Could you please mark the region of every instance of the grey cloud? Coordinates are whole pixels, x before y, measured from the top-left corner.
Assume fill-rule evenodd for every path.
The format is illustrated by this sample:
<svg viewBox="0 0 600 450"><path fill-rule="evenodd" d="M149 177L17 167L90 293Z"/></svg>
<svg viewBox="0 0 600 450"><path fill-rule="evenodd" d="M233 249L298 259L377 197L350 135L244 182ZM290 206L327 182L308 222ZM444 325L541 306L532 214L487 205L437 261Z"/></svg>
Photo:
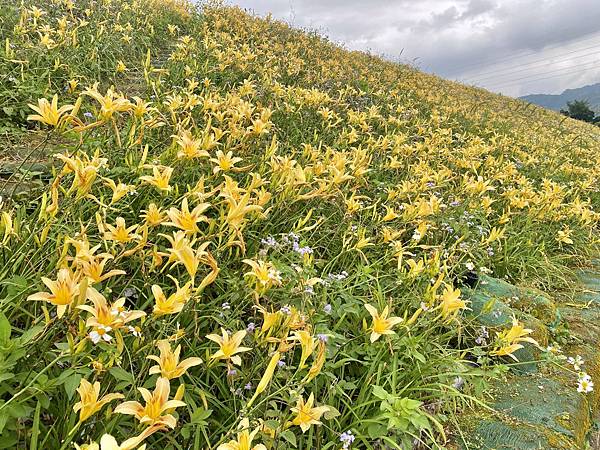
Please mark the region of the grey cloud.
<svg viewBox="0 0 600 450"><path fill-rule="evenodd" d="M488 80L482 85L493 88L519 77L509 72L529 60L555 56L582 47L575 42L598 30L597 25L600 21L600 2L595 0L370 0L229 0L241 6L253 8L259 15L271 11L277 17L290 22L293 26L317 29L335 41L345 43L348 47L380 53L392 59L398 59L401 52L404 61L418 61L418 65L423 69L446 77L476 81L479 73L493 71L500 72L496 80ZM600 81L592 70L572 76L565 75L536 83L523 83L498 89L508 94L517 95L535 90L561 90L567 87L577 87L576 83ZM538 70L540 79L548 71L562 66L549 66ZM536 73L533 69L522 74L533 79ZM530 55L517 60L512 56L524 54ZM600 35L596 41L600 45Z"/></svg>

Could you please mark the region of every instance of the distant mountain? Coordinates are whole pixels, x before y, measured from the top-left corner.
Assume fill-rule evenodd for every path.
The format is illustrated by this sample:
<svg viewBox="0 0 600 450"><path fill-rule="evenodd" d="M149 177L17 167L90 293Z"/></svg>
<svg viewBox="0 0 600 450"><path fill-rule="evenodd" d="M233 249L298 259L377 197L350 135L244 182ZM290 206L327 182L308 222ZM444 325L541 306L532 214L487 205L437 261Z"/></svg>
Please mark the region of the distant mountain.
<svg viewBox="0 0 600 450"><path fill-rule="evenodd" d="M600 83L599 83L578 88L565 90L562 94L555 95L543 94L533 94L520 97L520 99L546 108L558 111L565 108L567 102L578 100L587 100L594 111L600 114Z"/></svg>

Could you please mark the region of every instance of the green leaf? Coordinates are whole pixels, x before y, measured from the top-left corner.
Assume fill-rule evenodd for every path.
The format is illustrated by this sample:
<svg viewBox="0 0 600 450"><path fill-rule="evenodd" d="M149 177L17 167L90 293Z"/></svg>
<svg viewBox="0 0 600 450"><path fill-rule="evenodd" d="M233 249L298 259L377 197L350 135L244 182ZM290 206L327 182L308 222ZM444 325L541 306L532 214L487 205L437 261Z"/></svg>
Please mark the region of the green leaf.
<svg viewBox="0 0 600 450"><path fill-rule="evenodd" d="M331 406L327 407L330 409L324 413L324 417L326 420L330 420L336 417L340 416L340 412L335 408Z"/></svg>
<svg viewBox="0 0 600 450"><path fill-rule="evenodd" d="M0 449L12 449L16 448L16 445L18 441L16 435L13 433L7 433L0 436Z"/></svg>
<svg viewBox="0 0 600 450"><path fill-rule="evenodd" d="M64 381L64 388L69 400L71 400L76 390L80 383L82 376L77 373L73 373L67 377Z"/></svg>
<svg viewBox="0 0 600 450"><path fill-rule="evenodd" d="M375 385L373 387L373 395L378 398L382 400L386 400L389 398L389 394L382 387Z"/></svg>
<svg viewBox="0 0 600 450"><path fill-rule="evenodd" d="M133 374L119 367L115 366L116 367L112 367L109 371L112 376L118 381L121 381L127 383L126 385L132 384L134 383L134 379Z"/></svg>
<svg viewBox="0 0 600 450"><path fill-rule="evenodd" d="M414 416L409 419L412 424L419 430L426 429L430 429L430 426L429 421L427 417L423 415L417 415L415 416Z"/></svg>
<svg viewBox="0 0 600 450"><path fill-rule="evenodd" d="M382 424L378 423L374 423L370 425L369 424L367 431L368 434L371 439L376 439L387 434L387 427Z"/></svg>
<svg viewBox="0 0 600 450"><path fill-rule="evenodd" d="M0 346L4 347L9 342L11 333L11 327L10 323L4 314L4 313L0 312Z"/></svg>
<svg viewBox="0 0 600 450"><path fill-rule="evenodd" d="M2 435L2 433L9 418L9 415L7 410L0 412L0 435Z"/></svg>
<svg viewBox="0 0 600 450"><path fill-rule="evenodd" d="M211 416L211 415L213 411L210 409L207 410L203 408L199 408L194 411L194 412L191 417L191 423L199 425L207 425L206 419Z"/></svg>
<svg viewBox="0 0 600 450"><path fill-rule="evenodd" d="M288 442L292 447L296 447L297 445L296 438L295 434L291 431L289 430L285 430L280 433L280 436Z"/></svg>
<svg viewBox="0 0 600 450"><path fill-rule="evenodd" d="M19 339L20 340L20 344L23 345L28 343L35 338L44 330L44 326L40 325L38 325L29 329L22 334Z"/></svg>
<svg viewBox="0 0 600 450"><path fill-rule="evenodd" d="M39 433L40 415L41 408L41 404L38 400L35 411L33 423L31 433L30 450L37 450L37 446Z"/></svg>

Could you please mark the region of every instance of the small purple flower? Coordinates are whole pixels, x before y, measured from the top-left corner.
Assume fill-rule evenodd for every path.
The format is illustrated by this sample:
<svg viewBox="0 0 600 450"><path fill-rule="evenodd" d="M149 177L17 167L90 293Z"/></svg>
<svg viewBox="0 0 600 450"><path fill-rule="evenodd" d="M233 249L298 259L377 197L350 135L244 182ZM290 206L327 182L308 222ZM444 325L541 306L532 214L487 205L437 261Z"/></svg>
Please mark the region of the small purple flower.
<svg viewBox="0 0 600 450"><path fill-rule="evenodd" d="M237 370L235 369L228 369L227 373L227 377L228 376L232 377L237 375Z"/></svg>
<svg viewBox="0 0 600 450"><path fill-rule="evenodd" d="M261 244L265 245L267 247L275 247L278 245L277 242L273 236L269 236L265 239L261 239Z"/></svg>
<svg viewBox="0 0 600 450"><path fill-rule="evenodd" d="M249 333L253 333L255 330L256 326L254 322L249 322L251 323L248 323L246 330Z"/></svg>
<svg viewBox="0 0 600 450"><path fill-rule="evenodd" d="M286 366L286 365L285 361L281 360L279 360L277 364L278 366L278 367L282 368Z"/></svg>
<svg viewBox="0 0 600 450"><path fill-rule="evenodd" d="M355 436L353 435L352 431L346 431L340 435L340 442L344 443L343 444L343 449L348 449L354 441L355 440Z"/></svg>
<svg viewBox="0 0 600 450"><path fill-rule="evenodd" d="M244 387L245 390L252 390L253 387L251 383L247 383Z"/></svg>
<svg viewBox="0 0 600 450"><path fill-rule="evenodd" d="M291 309L289 305L286 305L282 307L281 306L280 310L283 314L290 315L291 313Z"/></svg>
<svg viewBox="0 0 600 450"><path fill-rule="evenodd" d="M323 309L323 311L327 314L331 314L332 308L333 307L329 304L326 304Z"/></svg>
<svg viewBox="0 0 600 450"><path fill-rule="evenodd" d="M328 342L328 336L325 334L318 334L317 336L319 340L320 341L326 343Z"/></svg>
<svg viewBox="0 0 600 450"><path fill-rule="evenodd" d="M84 112L84 117L91 118L93 118L93 114L90 112Z"/></svg>
<svg viewBox="0 0 600 450"><path fill-rule="evenodd" d="M307 254L311 254L313 253L313 249L307 246L305 247L299 247L295 245L295 246L294 250L298 253L303 256Z"/></svg>

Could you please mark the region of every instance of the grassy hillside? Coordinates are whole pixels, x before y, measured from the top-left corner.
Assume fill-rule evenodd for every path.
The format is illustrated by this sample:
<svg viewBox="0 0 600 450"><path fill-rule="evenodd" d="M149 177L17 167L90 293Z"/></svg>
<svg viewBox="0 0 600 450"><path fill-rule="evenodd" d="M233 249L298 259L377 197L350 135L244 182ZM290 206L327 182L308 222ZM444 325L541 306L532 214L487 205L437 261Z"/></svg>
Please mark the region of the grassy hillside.
<svg viewBox="0 0 600 450"><path fill-rule="evenodd" d="M144 441L151 449L444 448L460 430L458 416L484 401L487 380L502 375L518 348L544 341L515 318L513 328L491 328L485 340L464 292L483 274L547 289L569 288L575 267L597 253L599 129L511 99L437 78L363 53L345 51L312 33L300 32L274 20L250 17L238 9L209 5L200 10L180 0L31 0L21 4L0 0L0 127L3 145L0 155L0 448L136 448Z"/></svg>

